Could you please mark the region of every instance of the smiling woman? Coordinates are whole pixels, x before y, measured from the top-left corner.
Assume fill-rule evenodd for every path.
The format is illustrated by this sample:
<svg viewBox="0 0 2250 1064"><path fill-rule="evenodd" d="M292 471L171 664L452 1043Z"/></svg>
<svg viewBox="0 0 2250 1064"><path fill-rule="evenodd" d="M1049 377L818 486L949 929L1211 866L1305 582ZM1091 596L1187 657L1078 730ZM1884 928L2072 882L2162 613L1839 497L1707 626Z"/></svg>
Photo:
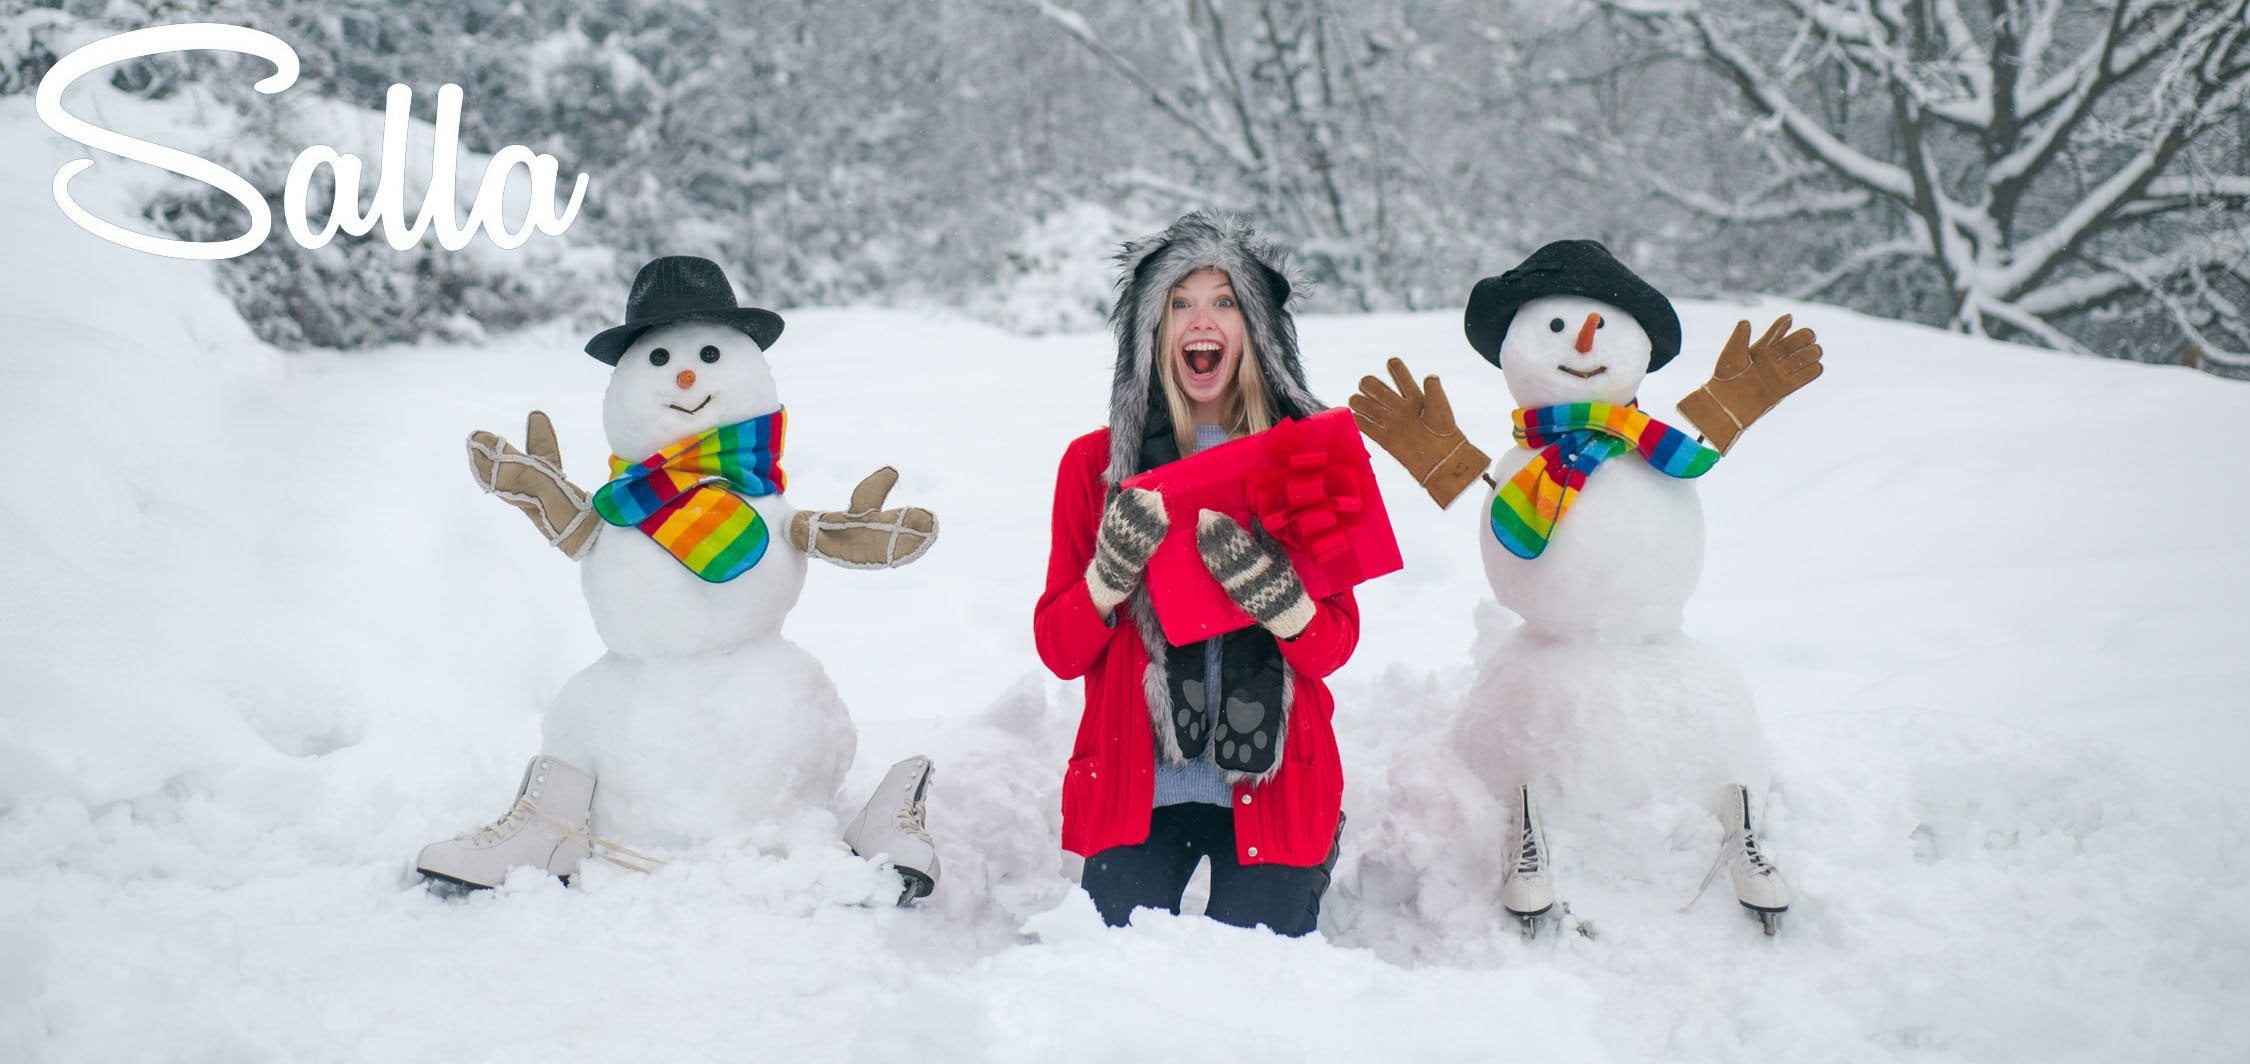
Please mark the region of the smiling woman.
<svg viewBox="0 0 2250 1064"><path fill-rule="evenodd" d="M1359 635L1357 608L1349 589L1314 601L1279 547L1211 510L1190 530L1205 567L1256 625L1185 646L1168 644L1153 613L1145 567L1170 526L1161 496L1120 482L1220 442L1325 409L1306 389L1288 304L1294 287L1281 255L1238 219L1200 211L1127 248L1113 321L1118 349L1109 425L1071 443L1058 472L1048 579L1034 615L1034 635L1044 663L1063 679L1086 677L1086 704L1063 787L1063 846L1087 857L1082 884L1108 923L1124 924L1137 907L1178 911L1185 886L1201 860L1212 863L1208 916L1296 936L1314 929L1336 849L1342 781L1324 678L1347 660ZM1117 623L1123 605L1132 623Z"/></svg>

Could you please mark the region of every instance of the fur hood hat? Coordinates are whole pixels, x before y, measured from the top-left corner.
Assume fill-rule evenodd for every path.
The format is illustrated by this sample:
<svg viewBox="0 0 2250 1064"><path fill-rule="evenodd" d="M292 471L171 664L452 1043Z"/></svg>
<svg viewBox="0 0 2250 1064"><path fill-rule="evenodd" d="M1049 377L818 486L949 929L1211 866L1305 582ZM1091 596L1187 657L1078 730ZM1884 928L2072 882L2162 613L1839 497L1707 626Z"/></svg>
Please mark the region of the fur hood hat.
<svg viewBox="0 0 2250 1064"><path fill-rule="evenodd" d="M1309 391L1302 371L1294 323L1287 306L1304 285L1278 249L1262 240L1246 220L1220 211L1200 210L1183 216L1161 232L1127 243L1117 257L1121 270L1117 298L1110 316L1117 343L1110 416L1111 452L1106 478L1110 486L1155 465L1177 458L1170 413L1162 393L1154 347L1171 288L1194 272L1211 267L1226 272L1244 316L1249 343L1260 364L1278 416L1302 418L1326 409Z"/></svg>
<svg viewBox="0 0 2250 1064"><path fill-rule="evenodd" d="M1289 302L1302 286L1279 250L1261 240L1245 220L1212 210L1184 215L1162 232L1126 244L1117 258L1122 271L1111 317L1117 345L1110 415L1110 455L1105 477L1113 491L1123 479L1180 457L1158 372L1155 338L1173 286L1196 271L1214 267L1226 273L1245 320L1247 340L1262 370L1276 416L1302 418L1326 409L1306 388ZM1223 640L1221 683L1232 724L1245 714L1255 719L1241 730L1262 729L1272 739L1257 746L1242 741L1238 754L1219 751L1218 765L1229 783L1269 780L1281 768L1294 692L1293 679L1270 634L1255 626L1212 638ZM1204 705L1205 653L1201 643L1175 649L1166 642L1144 585L1133 590L1127 605L1149 659L1142 683L1161 758L1180 764L1212 738L1214 706Z"/></svg>

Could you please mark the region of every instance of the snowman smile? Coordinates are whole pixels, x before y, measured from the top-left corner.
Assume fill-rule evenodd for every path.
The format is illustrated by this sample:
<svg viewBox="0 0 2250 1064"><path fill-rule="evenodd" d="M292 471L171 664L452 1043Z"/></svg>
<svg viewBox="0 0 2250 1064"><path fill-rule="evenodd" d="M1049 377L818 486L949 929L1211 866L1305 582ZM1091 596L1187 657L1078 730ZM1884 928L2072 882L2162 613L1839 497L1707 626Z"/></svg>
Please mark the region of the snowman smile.
<svg viewBox="0 0 2250 1064"><path fill-rule="evenodd" d="M1598 366L1590 370L1582 371L1559 363L1557 368L1563 372L1582 379L1590 379L1607 371L1607 366Z"/></svg>
<svg viewBox="0 0 2250 1064"><path fill-rule="evenodd" d="M669 408L680 412L684 414L693 415L708 405L715 393L706 395L702 401L692 408L684 408L676 404L668 404Z"/></svg>

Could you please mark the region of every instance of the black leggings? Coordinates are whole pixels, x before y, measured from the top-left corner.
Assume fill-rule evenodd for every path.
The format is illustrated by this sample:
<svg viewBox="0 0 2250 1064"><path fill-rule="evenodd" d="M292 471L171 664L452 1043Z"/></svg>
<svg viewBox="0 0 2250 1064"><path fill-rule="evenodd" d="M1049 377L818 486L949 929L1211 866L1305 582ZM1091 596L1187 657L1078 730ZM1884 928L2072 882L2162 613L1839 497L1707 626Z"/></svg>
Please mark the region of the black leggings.
<svg viewBox="0 0 2250 1064"><path fill-rule="evenodd" d="M1232 809L1205 803L1182 803L1153 809L1148 840L1143 843L1106 849L1087 859L1080 882L1109 926L1124 926L1135 908L1165 909L1177 915L1183 893L1200 858L1209 857L1212 869L1206 916L1241 928L1264 925L1285 936L1301 936L1316 928L1321 898L1329 882L1329 866L1242 865L1236 858Z"/></svg>

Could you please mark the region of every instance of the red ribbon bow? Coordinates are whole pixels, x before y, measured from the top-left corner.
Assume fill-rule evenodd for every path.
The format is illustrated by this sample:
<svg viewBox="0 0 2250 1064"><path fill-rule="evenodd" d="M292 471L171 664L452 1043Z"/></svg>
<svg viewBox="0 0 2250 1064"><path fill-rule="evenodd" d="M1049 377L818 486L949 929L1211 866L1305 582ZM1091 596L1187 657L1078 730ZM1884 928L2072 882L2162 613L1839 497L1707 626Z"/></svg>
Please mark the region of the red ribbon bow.
<svg viewBox="0 0 2250 1064"><path fill-rule="evenodd" d="M1251 513L1277 540L1324 564L1351 550L1348 529L1359 521L1364 507L1351 466L1335 461L1298 422L1291 419L1268 431L1267 449L1279 466L1250 471L1244 480Z"/></svg>

